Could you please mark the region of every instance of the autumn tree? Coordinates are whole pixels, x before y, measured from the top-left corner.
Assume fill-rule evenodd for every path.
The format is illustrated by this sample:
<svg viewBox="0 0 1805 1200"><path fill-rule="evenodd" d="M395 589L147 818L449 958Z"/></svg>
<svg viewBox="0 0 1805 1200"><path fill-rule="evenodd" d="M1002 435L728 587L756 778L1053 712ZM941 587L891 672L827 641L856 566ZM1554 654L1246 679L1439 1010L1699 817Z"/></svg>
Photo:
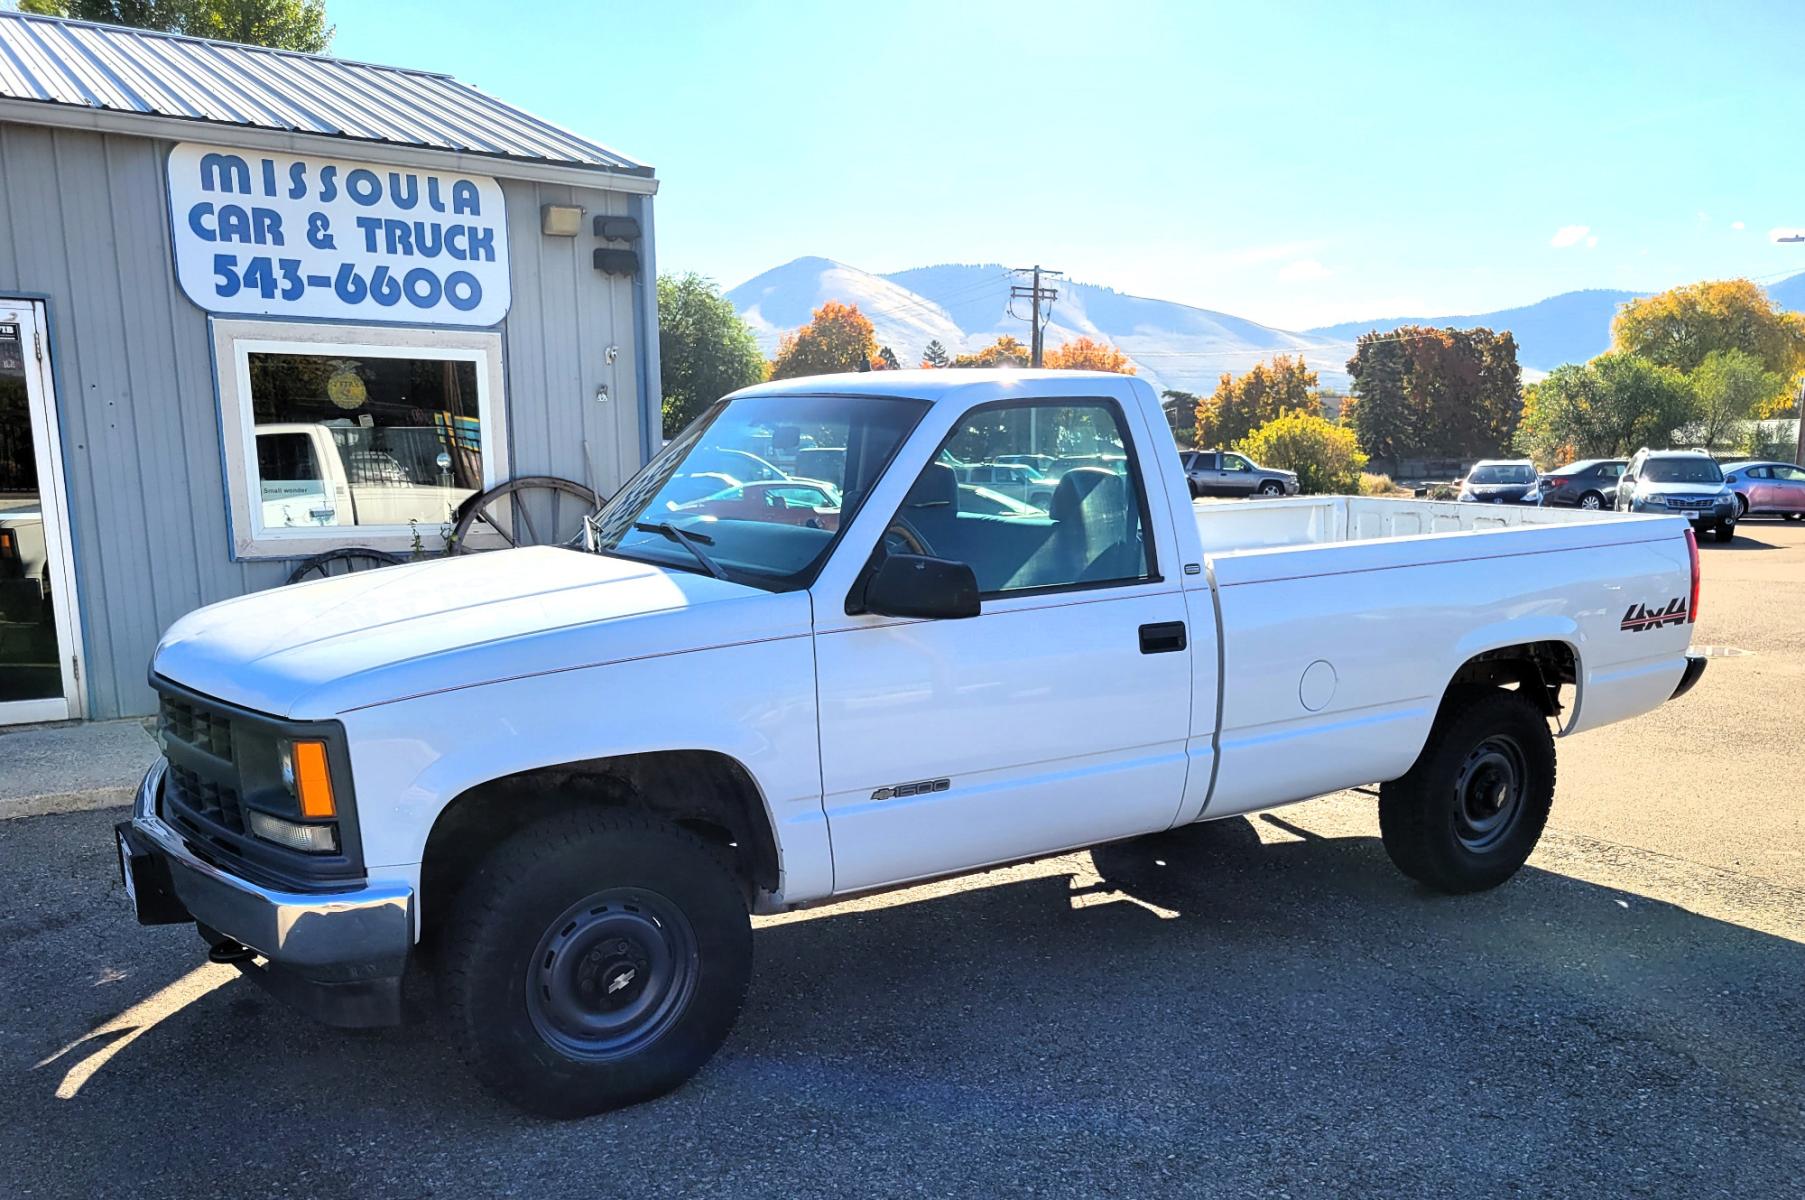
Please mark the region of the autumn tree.
<svg viewBox="0 0 1805 1200"><path fill-rule="evenodd" d="M681 276L661 275L657 282L661 392L663 396L663 426L666 437L672 437L721 396L764 379L767 366L750 329L711 281L692 272Z"/></svg>
<svg viewBox="0 0 1805 1200"><path fill-rule="evenodd" d="M1293 409L1267 422L1236 442L1232 448L1264 466L1293 471L1298 475L1300 491L1307 494L1335 493L1359 494L1359 476L1368 459L1359 451L1354 432L1314 414Z"/></svg>
<svg viewBox="0 0 1805 1200"><path fill-rule="evenodd" d="M1691 381L1684 373L1631 354L1607 353L1585 364L1562 365L1533 387L1526 401L1523 422L1516 439L1518 448L1546 466L1569 457L1627 457L1641 447L1670 445L1676 431L1698 419L1698 408Z"/></svg>
<svg viewBox="0 0 1805 1200"><path fill-rule="evenodd" d="M1111 344L1081 336L1043 354L1043 367L1051 369L1072 369L1101 371L1132 375L1137 371L1126 354Z"/></svg>
<svg viewBox="0 0 1805 1200"><path fill-rule="evenodd" d="M1195 410L1195 436L1198 444L1227 446L1247 436L1254 429L1291 410L1320 416L1320 407L1311 395L1318 383L1317 373L1309 369L1302 356L1275 355L1270 366L1262 362L1237 377L1227 372L1221 374L1215 393L1198 404Z"/></svg>
<svg viewBox="0 0 1805 1200"><path fill-rule="evenodd" d="M877 355L870 363L870 370L900 370L900 363L895 353L888 345L880 347Z"/></svg>
<svg viewBox="0 0 1805 1200"><path fill-rule="evenodd" d="M950 365L956 368L1023 367L1028 365L1031 355L1030 349L1011 335L1001 335L990 345L976 352L955 356Z"/></svg>
<svg viewBox="0 0 1805 1200"><path fill-rule="evenodd" d="M856 306L829 300L813 312L811 321L794 332L784 336L770 370L770 379L781 379L841 372L868 370L879 349L872 323Z"/></svg>
<svg viewBox="0 0 1805 1200"><path fill-rule="evenodd" d="M945 347L938 339L932 339L923 350L921 368L946 368L952 364L952 359Z"/></svg>
<svg viewBox="0 0 1805 1200"><path fill-rule="evenodd" d="M1390 333L1370 332L1357 340L1355 356L1347 363L1354 403L1351 421L1361 448L1367 455L1394 460L1404 457L1466 457L1498 454L1510 445L1521 419L1523 400L1514 336L1482 328L1463 329L1405 326Z"/></svg>
<svg viewBox="0 0 1805 1200"><path fill-rule="evenodd" d="M1701 282L1676 288L1626 304L1612 324L1613 351L1637 355L1654 364L1692 373L1715 351L1740 350L1757 357L1763 370L1790 381L1805 365L1805 314L1785 312L1757 285L1746 279Z"/></svg>
<svg viewBox="0 0 1805 1200"><path fill-rule="evenodd" d="M19 11L197 36L310 53L325 53L336 30L328 24L324 0L20 0Z"/></svg>
<svg viewBox="0 0 1805 1200"><path fill-rule="evenodd" d="M1689 377L1696 401L1699 442L1706 447L1716 446L1734 427L1770 407L1774 397L1785 395L1784 382L1781 376L1765 369L1761 360L1749 352L1739 349L1711 351Z"/></svg>

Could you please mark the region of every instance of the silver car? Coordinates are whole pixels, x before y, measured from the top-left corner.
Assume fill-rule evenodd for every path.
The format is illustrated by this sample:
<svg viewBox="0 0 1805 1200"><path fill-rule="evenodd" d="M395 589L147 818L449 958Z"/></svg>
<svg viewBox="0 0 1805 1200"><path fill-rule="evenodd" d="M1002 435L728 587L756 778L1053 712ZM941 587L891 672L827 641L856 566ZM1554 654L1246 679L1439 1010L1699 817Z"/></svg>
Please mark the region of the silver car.
<svg viewBox="0 0 1805 1200"><path fill-rule="evenodd" d="M1296 495L1299 490L1298 476L1292 472L1258 466L1241 454L1217 450L1181 452L1181 458L1193 497L1206 496L1230 496L1235 497Z"/></svg>
<svg viewBox="0 0 1805 1200"><path fill-rule="evenodd" d="M1703 451L1641 449L1630 461L1619 482L1615 505L1618 511L1647 512L1669 512L1686 516L1701 536L1706 529L1712 530L1718 543L1732 542L1740 510L1738 498L1725 481L1724 474L1715 459Z"/></svg>

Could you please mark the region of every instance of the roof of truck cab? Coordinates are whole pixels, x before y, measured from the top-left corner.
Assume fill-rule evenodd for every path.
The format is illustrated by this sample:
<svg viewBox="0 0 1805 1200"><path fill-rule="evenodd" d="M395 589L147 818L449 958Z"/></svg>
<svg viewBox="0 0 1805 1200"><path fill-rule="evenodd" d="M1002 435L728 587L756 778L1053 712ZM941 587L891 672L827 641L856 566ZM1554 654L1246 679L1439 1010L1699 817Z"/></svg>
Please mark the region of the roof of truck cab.
<svg viewBox="0 0 1805 1200"><path fill-rule="evenodd" d="M825 395L905 397L935 402L979 390L1005 398L1012 395L1031 398L1109 395L1119 396L1136 385L1149 386L1136 377L1101 371L993 368L947 368L841 373L778 380L749 387L733 393L729 398L763 395Z"/></svg>

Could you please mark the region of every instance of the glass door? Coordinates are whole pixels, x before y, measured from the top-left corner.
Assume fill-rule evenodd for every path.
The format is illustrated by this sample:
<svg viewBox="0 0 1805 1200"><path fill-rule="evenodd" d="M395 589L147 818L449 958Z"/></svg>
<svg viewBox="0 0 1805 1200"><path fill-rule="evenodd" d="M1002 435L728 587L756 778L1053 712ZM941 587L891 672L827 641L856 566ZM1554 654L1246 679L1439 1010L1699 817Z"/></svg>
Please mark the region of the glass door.
<svg viewBox="0 0 1805 1200"><path fill-rule="evenodd" d="M35 303L0 300L0 723L64 720L81 715L72 568L68 551L65 491L41 307Z"/></svg>

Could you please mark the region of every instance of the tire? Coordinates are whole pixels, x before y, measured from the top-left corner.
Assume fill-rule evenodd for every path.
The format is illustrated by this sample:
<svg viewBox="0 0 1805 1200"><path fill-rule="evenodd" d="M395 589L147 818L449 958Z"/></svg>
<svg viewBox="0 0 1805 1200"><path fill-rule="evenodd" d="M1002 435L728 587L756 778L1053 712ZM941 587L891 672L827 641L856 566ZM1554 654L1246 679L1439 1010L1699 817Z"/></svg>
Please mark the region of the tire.
<svg viewBox="0 0 1805 1200"><path fill-rule="evenodd" d="M445 929L441 982L458 1050L475 1075L495 1095L528 1111L556 1118L579 1118L653 1098L679 1087L702 1067L727 1038L741 1007L751 970L751 932L745 896L725 861L697 837L670 824L629 811L584 809L559 814L523 828L490 853L457 894Z"/></svg>
<svg viewBox="0 0 1805 1200"><path fill-rule="evenodd" d="M1602 510L1604 506L1602 495L1595 491L1587 491L1581 495L1576 506L1583 510L1596 511Z"/></svg>
<svg viewBox="0 0 1805 1200"><path fill-rule="evenodd" d="M1747 518L1749 507L1747 498L1741 494L1737 492L1738 514L1738 519Z"/></svg>
<svg viewBox="0 0 1805 1200"><path fill-rule="evenodd" d="M1271 480L1261 483L1258 491L1260 495L1269 497L1282 495L1284 491L1283 485Z"/></svg>
<svg viewBox="0 0 1805 1200"><path fill-rule="evenodd" d="M1381 785L1379 811L1382 841L1393 863L1408 877L1450 895L1495 888L1516 874L1536 846L1551 809L1556 777L1555 750L1547 719L1529 698L1521 692L1485 687L1455 689L1445 698L1420 758L1403 777ZM1492 809L1492 789L1502 786L1511 793L1503 808Z"/></svg>
<svg viewBox="0 0 1805 1200"><path fill-rule="evenodd" d="M1723 523L1716 526L1714 530L1714 540L1720 544L1731 543L1735 535L1735 527L1733 523Z"/></svg>

